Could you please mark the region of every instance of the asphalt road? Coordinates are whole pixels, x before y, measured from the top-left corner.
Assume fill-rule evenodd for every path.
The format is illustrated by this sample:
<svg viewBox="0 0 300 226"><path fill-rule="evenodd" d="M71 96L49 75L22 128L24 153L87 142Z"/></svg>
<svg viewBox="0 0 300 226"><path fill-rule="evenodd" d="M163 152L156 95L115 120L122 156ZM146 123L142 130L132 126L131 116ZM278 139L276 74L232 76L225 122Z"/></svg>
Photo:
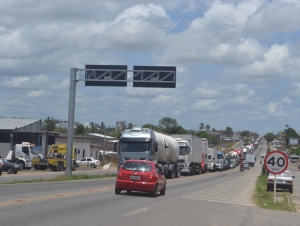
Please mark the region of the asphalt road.
<svg viewBox="0 0 300 226"><path fill-rule="evenodd" d="M252 200L256 180L261 170L258 157L255 167L240 173L239 168L226 171L168 180L166 195L153 198L143 193L132 192L131 194L124 192L119 195L114 195L114 188L115 178L78 181L6 185L0 185L1 202L0 207L0 215L1 225L50 226L55 225L104 225L108 226L112 225L133 226L141 225L145 226L162 225L170 226L193 225L220 225L224 226L231 225L241 225L245 226L260 225L299 225L300 213L296 213L265 210L255 206ZM266 151L267 146L263 143L255 153L259 156ZM299 171L294 171L295 179L300 178ZM295 189L295 196L300 191Z"/></svg>

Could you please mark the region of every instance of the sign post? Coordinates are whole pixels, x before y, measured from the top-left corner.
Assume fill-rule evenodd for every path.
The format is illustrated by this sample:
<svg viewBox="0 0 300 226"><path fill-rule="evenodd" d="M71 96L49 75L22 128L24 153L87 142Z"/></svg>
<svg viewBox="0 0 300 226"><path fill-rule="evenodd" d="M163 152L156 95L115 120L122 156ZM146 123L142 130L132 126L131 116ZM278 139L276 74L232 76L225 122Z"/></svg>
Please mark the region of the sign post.
<svg viewBox="0 0 300 226"><path fill-rule="evenodd" d="M268 172L274 175L274 205L276 202L276 175L279 174L283 173L287 168L288 166L288 159L287 157L283 152L279 151L271 151L265 156L264 161L264 165Z"/></svg>

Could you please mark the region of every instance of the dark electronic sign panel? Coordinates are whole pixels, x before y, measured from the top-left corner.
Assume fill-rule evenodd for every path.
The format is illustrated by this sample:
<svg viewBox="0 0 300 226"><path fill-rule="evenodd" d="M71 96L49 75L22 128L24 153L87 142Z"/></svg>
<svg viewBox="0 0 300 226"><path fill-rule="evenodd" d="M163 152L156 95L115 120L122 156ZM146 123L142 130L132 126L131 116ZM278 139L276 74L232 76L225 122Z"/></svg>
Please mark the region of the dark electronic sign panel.
<svg viewBox="0 0 300 226"><path fill-rule="evenodd" d="M176 67L172 66L134 66L133 81L133 87L142 87L171 88L176 88Z"/></svg>
<svg viewBox="0 0 300 226"><path fill-rule="evenodd" d="M94 81L85 81L85 86L117 86L126 87L127 85L127 65L87 65L86 64L85 69L101 69L101 71L95 71L91 70L87 71L86 70L85 79L90 79ZM119 71L114 71L114 70L118 70Z"/></svg>

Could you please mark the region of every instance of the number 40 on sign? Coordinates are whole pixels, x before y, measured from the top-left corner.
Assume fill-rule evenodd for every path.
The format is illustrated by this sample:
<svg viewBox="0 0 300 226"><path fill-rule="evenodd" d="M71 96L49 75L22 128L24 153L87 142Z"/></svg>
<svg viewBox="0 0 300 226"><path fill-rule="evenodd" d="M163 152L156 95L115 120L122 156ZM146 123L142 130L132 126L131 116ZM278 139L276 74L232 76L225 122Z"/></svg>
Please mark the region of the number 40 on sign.
<svg viewBox="0 0 300 226"><path fill-rule="evenodd" d="M286 170L288 166L288 159L284 152L278 151L270 151L266 156L264 160L264 165L268 172L272 173L273 174L280 174Z"/></svg>

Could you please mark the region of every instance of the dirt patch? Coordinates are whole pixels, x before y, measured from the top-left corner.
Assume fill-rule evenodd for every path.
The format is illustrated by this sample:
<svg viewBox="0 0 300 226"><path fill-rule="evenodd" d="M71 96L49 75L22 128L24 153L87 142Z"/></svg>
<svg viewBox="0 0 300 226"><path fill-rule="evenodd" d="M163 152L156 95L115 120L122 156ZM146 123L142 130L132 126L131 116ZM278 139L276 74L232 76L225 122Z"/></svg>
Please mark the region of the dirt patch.
<svg viewBox="0 0 300 226"><path fill-rule="evenodd" d="M294 193L290 195L291 202L294 203L295 207L297 212L300 212L300 199L299 194L298 194L294 192Z"/></svg>

